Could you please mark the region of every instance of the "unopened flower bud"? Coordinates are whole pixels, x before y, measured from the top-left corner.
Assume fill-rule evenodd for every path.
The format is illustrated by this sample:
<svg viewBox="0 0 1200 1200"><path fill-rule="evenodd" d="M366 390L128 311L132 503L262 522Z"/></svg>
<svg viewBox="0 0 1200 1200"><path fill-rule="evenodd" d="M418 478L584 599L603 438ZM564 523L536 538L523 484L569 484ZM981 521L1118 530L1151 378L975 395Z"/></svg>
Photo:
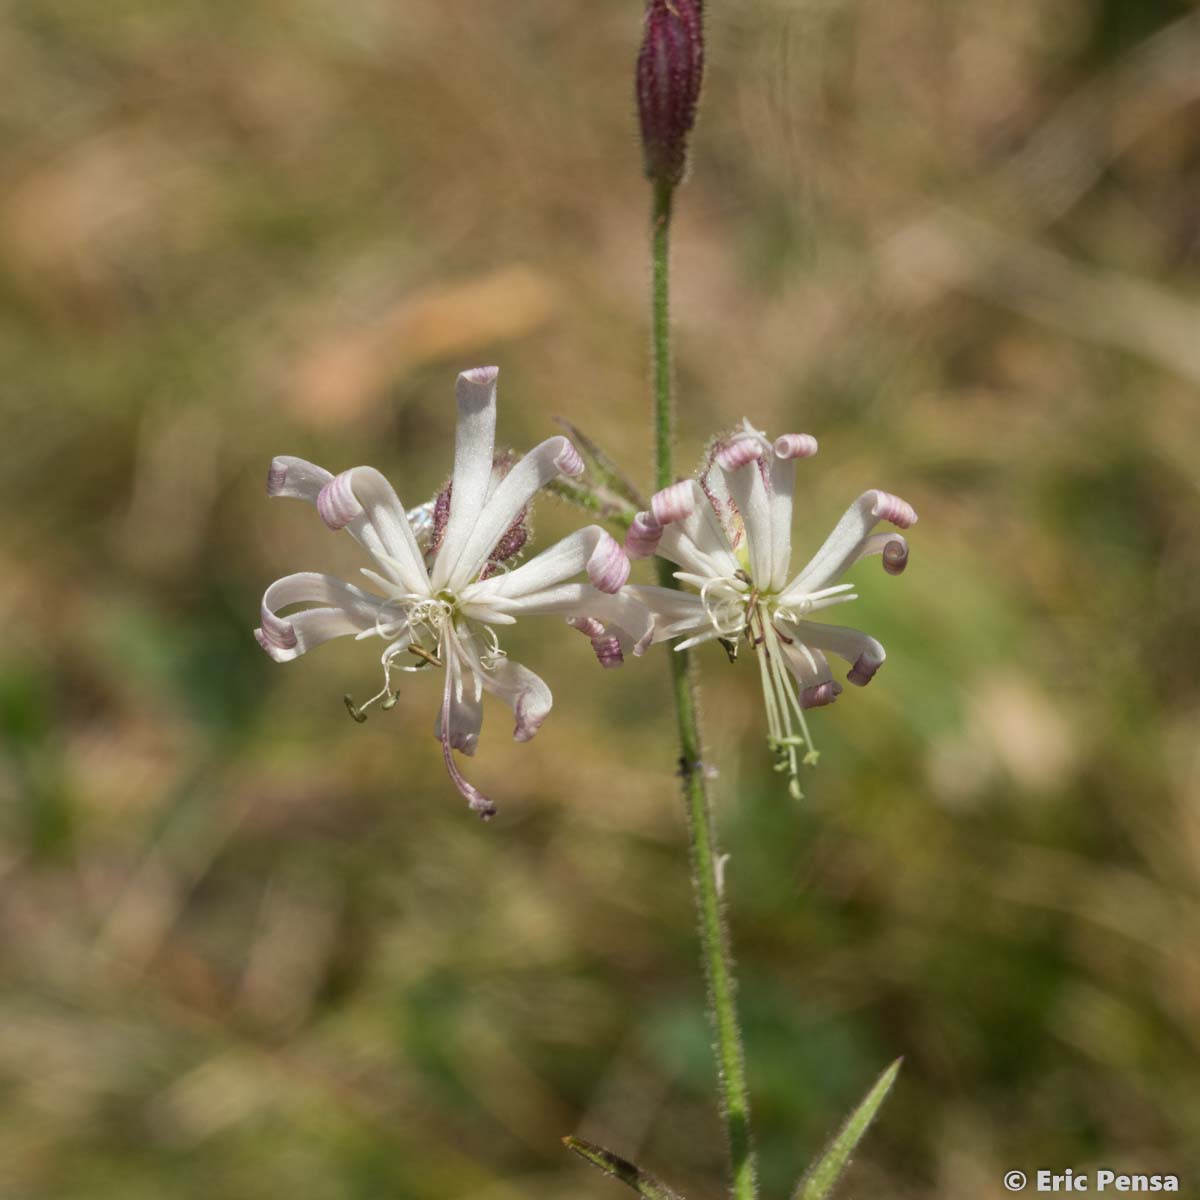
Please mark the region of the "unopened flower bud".
<svg viewBox="0 0 1200 1200"><path fill-rule="evenodd" d="M683 177L687 163L687 140L694 123L703 71L702 0L647 0L644 38L637 62L637 96L646 174L656 184L672 189Z"/></svg>

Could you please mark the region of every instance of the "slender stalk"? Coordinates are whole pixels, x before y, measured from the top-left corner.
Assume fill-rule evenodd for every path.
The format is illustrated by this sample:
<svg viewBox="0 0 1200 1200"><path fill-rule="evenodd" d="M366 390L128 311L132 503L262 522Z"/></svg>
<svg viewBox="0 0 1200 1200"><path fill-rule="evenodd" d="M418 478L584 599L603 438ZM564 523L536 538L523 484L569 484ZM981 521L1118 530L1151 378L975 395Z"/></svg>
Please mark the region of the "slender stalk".
<svg viewBox="0 0 1200 1200"><path fill-rule="evenodd" d="M702 761L702 747L690 652L669 649L680 749L680 771L688 819L691 871L716 1049L721 1107L729 1147L733 1200L755 1200L757 1190L741 1032L737 1012L730 944L718 884L719 851ZM653 374L656 486L659 490L673 483L674 422L672 404L669 311L669 238L673 188L659 184L655 189L652 225ZM676 587L671 564L659 558L659 581L665 587Z"/></svg>

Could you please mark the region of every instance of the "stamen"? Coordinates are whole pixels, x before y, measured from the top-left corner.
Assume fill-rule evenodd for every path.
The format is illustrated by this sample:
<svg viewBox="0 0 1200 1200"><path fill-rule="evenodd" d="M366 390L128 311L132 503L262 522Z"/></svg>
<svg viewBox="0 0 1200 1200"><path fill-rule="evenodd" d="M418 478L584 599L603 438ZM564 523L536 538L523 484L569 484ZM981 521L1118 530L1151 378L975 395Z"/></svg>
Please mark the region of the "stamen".
<svg viewBox="0 0 1200 1200"><path fill-rule="evenodd" d="M762 677L765 705L768 716L768 746L777 756L775 770L789 774L789 792L796 800L804 797L799 780L799 765L816 762L816 756L800 699L797 695L794 680L784 660L779 633L768 616L766 602L759 604L751 615L751 621L757 619L761 635L752 642L759 651L760 673ZM802 759L798 752L806 747L810 748Z"/></svg>
<svg viewBox="0 0 1200 1200"><path fill-rule="evenodd" d="M708 579L701 588L700 598L716 636L736 639L747 625L748 602L746 595L737 585L737 581L729 577ZM726 595L718 600L711 599L711 593L720 588L726 589Z"/></svg>

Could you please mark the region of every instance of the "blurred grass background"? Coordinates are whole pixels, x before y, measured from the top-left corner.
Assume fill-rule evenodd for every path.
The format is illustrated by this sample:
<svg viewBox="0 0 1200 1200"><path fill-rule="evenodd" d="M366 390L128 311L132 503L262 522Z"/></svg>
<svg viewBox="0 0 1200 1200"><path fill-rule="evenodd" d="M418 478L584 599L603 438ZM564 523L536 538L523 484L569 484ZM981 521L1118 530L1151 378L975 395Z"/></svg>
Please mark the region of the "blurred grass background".
<svg viewBox="0 0 1200 1200"><path fill-rule="evenodd" d="M641 4L532 0L8 0L0 6L0 296L5 512L0 548L0 1194L4 1200L198 1198L560 1200L620 1193L558 1145L572 1131L644 1160L695 1198L716 1197L723 1172L660 655L600 674L583 638L527 622L508 646L553 686L560 705L533 745L513 746L504 711L491 710L473 776L501 802L501 818L482 827L446 782L432 730L436 685L416 678L394 711L354 726L340 700L378 687L374 654L341 641L287 667L271 664L250 638L264 585L294 569L353 571L360 561L302 505L266 502L262 483L272 454L381 466L412 505L438 488L451 464L454 373L479 361L501 363L501 437L523 448L568 416L647 479L646 193L634 140L631 80ZM703 657L765 1194L780 1197L877 1072L903 1052L902 1080L854 1169L847 1195L1001 1197L1004 1170L1102 1166L1200 1176L1200 685L1200 408L1200 15L1175 0L709 0L709 77L675 244L682 462L745 413L765 428L816 433L823 453L802 468L799 545L815 547L849 500L870 485L901 493L923 514L905 577L862 568L855 620L891 652L876 685L815 716L823 761L797 806L767 769L756 671ZM547 500L537 530L549 539L578 521Z"/></svg>

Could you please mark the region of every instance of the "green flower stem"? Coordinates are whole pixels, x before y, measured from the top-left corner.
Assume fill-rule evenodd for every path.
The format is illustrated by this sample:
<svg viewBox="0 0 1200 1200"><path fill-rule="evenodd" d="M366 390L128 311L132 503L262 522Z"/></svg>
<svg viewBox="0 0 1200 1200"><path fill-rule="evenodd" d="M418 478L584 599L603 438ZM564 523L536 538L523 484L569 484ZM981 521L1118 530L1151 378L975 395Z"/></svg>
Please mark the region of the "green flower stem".
<svg viewBox="0 0 1200 1200"><path fill-rule="evenodd" d="M737 1013L730 945L717 880L719 851L703 765L700 730L690 653L669 649L680 749L680 771L688 818L691 874L698 916L711 1019L715 1034L721 1107L729 1148L734 1200L755 1200L757 1190L741 1032ZM655 190L652 226L653 373L656 486L659 490L673 483L674 414L672 409L669 310L669 237L673 189L659 184ZM659 582L666 587L677 587L671 564L659 558Z"/></svg>

